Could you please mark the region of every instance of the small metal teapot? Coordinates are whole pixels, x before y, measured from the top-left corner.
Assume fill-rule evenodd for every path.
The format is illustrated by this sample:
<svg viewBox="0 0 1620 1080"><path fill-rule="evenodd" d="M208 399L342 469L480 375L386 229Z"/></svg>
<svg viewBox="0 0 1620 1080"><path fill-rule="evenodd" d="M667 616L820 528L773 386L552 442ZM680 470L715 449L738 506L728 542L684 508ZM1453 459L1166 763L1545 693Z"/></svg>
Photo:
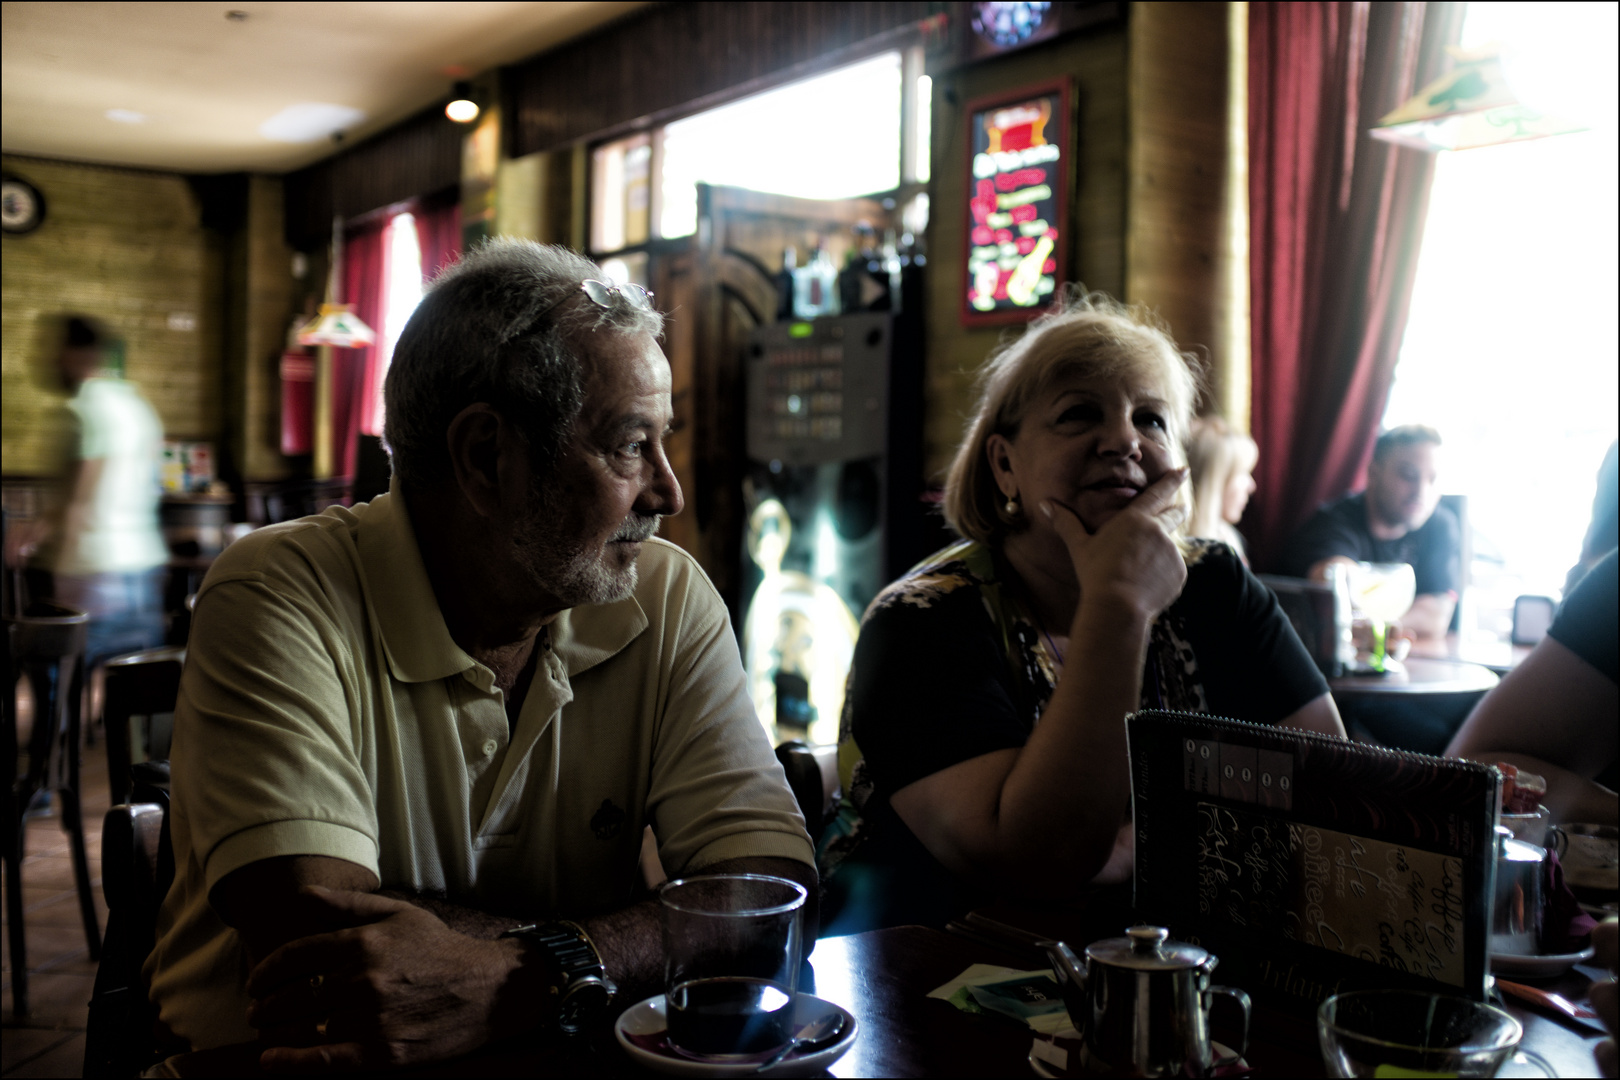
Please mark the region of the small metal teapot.
<svg viewBox="0 0 1620 1080"><path fill-rule="evenodd" d="M1209 985L1218 958L1196 945L1169 942L1169 931L1162 927L1138 926L1127 929L1125 937L1102 940L1086 947L1084 965L1068 945L1053 940L1039 943L1049 957L1071 1021L1083 1038L1082 1064L1087 1072L1109 1072L1146 1077L1207 1075L1213 1068L1236 1062L1247 1049L1250 1001L1242 990ZM1235 1054L1215 1059L1209 1035L1209 1012L1213 995L1226 995L1240 1003L1244 1016L1242 1044Z"/></svg>

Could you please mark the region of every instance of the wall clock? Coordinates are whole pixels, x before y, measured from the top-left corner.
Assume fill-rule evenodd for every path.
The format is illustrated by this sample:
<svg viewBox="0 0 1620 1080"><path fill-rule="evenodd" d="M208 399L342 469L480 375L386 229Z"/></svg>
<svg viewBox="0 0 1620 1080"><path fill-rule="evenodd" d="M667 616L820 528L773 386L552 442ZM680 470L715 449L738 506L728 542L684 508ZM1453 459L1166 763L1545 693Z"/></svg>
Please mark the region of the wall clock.
<svg viewBox="0 0 1620 1080"><path fill-rule="evenodd" d="M7 234L24 234L35 230L42 223L45 212L45 202L39 190L26 181L14 176L6 176L0 182L0 228Z"/></svg>
<svg viewBox="0 0 1620 1080"><path fill-rule="evenodd" d="M972 29L985 41L999 48L1006 49L1026 43L1040 28L1043 21L1048 15L1052 4L1048 2L980 2L973 5Z"/></svg>

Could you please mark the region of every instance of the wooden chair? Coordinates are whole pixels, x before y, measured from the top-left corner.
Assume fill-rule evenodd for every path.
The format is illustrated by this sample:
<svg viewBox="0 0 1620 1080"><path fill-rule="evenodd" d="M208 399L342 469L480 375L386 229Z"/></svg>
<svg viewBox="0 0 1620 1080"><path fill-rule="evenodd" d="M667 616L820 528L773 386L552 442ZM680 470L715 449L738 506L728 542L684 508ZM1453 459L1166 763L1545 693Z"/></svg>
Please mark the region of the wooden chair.
<svg viewBox="0 0 1620 1080"><path fill-rule="evenodd" d="M130 773L133 756L131 721L135 716L146 717L147 757L164 759L168 757L167 739L156 732L152 717L174 713L185 656L185 648L171 646L120 655L106 661L103 718L106 730L110 796L113 805L129 801L131 789Z"/></svg>
<svg viewBox="0 0 1620 1080"><path fill-rule="evenodd" d="M814 746L797 739L785 741L775 749L776 757L783 767L790 787L798 802L813 842L819 842L821 833L835 811L840 791L836 745Z"/></svg>
<svg viewBox="0 0 1620 1080"><path fill-rule="evenodd" d="M5 617L8 640L4 732L0 737L11 790L3 802L4 820L3 856L5 862L11 957L14 1016L28 1013L27 974L21 871L25 840L24 817L35 795L43 789L56 795L62 828L67 834L88 948L92 960L100 957L101 937L92 894L85 847L80 800L80 744L85 653L89 615L45 600L29 604L21 615ZM33 691L34 713L26 772L19 775L20 748L15 696L18 679L25 674Z"/></svg>
<svg viewBox="0 0 1620 1080"><path fill-rule="evenodd" d="M152 1065L160 1055L154 1045L155 1012L147 993L142 969L154 946L157 914L176 874L169 832L168 762L144 762L134 765L131 776L135 802L111 807L105 816L102 837L102 883L109 910L106 939L89 1007L83 1075L87 1077L133 1077Z"/></svg>

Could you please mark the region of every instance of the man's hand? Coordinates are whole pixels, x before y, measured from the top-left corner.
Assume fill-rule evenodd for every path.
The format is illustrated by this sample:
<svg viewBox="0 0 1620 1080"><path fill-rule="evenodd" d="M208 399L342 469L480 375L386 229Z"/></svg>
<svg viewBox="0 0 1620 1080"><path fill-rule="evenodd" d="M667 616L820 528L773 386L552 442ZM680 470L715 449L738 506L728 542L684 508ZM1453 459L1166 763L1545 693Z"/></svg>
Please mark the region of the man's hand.
<svg viewBox="0 0 1620 1080"><path fill-rule="evenodd" d="M305 886L295 902L307 908L304 917L334 929L292 941L275 950L252 970L248 980L249 1022L278 1045L263 1052L261 1066L271 1072L319 1072L387 1067L454 1057L522 1029L522 1021L509 1006L515 997L508 989L519 969L521 948L516 941L483 941L455 932L435 916L411 904L366 893Z"/></svg>

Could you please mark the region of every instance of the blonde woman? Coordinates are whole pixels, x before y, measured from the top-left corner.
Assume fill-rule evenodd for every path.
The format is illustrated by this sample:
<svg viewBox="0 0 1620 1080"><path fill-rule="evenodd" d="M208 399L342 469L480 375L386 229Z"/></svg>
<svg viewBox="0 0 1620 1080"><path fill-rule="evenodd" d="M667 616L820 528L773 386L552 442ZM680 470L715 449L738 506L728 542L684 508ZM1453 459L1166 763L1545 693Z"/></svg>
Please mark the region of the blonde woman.
<svg viewBox="0 0 1620 1080"><path fill-rule="evenodd" d="M1186 456L1191 472L1192 510L1185 532L1190 536L1223 541L1247 561L1244 540L1236 527L1256 486L1252 475L1258 460L1258 446L1250 436L1235 429L1221 417L1212 415L1193 419L1186 441Z"/></svg>
<svg viewBox="0 0 1620 1080"><path fill-rule="evenodd" d="M823 839L821 861L834 934L905 923L939 925L994 897L1078 897L1095 880L1124 881L1130 872L1125 714L1143 707L1195 710L1343 735L1329 690L1271 595L1225 546L1183 538L1184 441L1198 387L1195 370L1161 326L1142 312L1094 294L1069 301L992 356L982 372L978 405L946 481L945 517L964 540L935 554L881 593L864 616L842 722L840 758L847 797Z"/></svg>

